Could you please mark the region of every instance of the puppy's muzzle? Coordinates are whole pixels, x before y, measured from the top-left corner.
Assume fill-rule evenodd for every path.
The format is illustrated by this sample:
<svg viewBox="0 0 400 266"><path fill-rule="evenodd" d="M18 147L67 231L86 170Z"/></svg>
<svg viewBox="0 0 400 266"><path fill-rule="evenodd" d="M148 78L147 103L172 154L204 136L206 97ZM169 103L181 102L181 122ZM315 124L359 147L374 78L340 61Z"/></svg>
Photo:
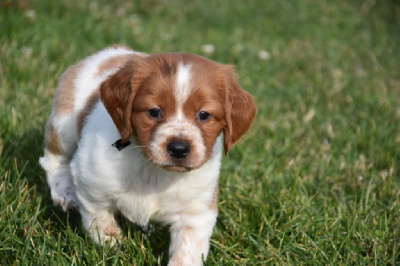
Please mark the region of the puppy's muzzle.
<svg viewBox="0 0 400 266"><path fill-rule="evenodd" d="M180 159L184 159L190 152L190 146L188 142L180 140L173 140L175 141L171 141L167 146L167 150L170 155L174 158L180 160Z"/></svg>

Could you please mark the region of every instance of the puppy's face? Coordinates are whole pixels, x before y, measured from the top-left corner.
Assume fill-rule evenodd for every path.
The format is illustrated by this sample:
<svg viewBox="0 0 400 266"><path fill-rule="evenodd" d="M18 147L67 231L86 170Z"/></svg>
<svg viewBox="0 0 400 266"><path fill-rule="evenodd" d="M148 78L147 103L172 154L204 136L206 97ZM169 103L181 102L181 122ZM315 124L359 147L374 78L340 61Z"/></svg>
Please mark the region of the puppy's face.
<svg viewBox="0 0 400 266"><path fill-rule="evenodd" d="M256 110L252 97L242 90L235 80L231 67L214 62L205 58L185 53L168 53L156 55L146 58L135 58L117 73L104 82L101 87L101 97L107 109L121 134L123 141L127 141L133 134L137 144L141 147L146 157L155 164L167 170L180 172L200 168L212 155L214 143L222 131L225 135L225 152L249 129L254 118Z"/></svg>

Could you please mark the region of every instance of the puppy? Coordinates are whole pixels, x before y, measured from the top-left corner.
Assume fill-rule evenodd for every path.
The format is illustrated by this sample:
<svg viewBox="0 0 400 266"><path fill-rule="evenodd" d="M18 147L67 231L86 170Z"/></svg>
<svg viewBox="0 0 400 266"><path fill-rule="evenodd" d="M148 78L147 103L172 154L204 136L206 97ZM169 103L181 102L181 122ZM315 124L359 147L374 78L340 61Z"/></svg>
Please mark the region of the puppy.
<svg viewBox="0 0 400 266"><path fill-rule="evenodd" d="M222 147L226 153L250 128L257 111L253 98L239 86L231 66L220 64L200 56L187 53L166 53L150 55L133 51L127 47L115 45L88 57L70 68L62 75L57 89L52 111L46 126L44 155L39 162L46 172L52 200L64 210L79 208L85 228L96 242L113 241L121 234L113 215L118 211L132 222L145 226L152 220L170 224L171 240L169 251L169 265L201 265L208 253L210 237L217 218L217 199Z"/></svg>

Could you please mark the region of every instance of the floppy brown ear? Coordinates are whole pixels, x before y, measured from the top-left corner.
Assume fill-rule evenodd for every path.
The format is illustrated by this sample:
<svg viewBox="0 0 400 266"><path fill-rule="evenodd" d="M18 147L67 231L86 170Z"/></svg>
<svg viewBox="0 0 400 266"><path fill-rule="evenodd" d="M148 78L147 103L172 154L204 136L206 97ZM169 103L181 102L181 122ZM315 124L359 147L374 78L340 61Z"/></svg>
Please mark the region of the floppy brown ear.
<svg viewBox="0 0 400 266"><path fill-rule="evenodd" d="M135 58L127 62L125 66L111 76L100 85L100 97L103 103L114 122L121 136L122 142L123 143L127 142L132 135L132 131L133 131L131 118L133 101L141 82L143 79L144 59L139 57Z"/></svg>
<svg viewBox="0 0 400 266"><path fill-rule="evenodd" d="M236 80L235 74L231 66L229 68L226 75L226 101L225 105L226 113L225 122L226 120L226 126L224 130L224 146L225 154L227 154L230 149L250 128L254 120L257 110L253 97L250 94L243 90Z"/></svg>

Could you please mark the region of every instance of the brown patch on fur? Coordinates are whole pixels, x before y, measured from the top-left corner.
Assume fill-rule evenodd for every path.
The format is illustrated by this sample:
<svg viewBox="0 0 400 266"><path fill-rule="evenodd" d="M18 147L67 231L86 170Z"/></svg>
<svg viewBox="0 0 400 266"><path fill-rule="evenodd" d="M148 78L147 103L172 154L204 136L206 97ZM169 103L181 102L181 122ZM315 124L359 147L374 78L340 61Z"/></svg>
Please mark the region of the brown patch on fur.
<svg viewBox="0 0 400 266"><path fill-rule="evenodd" d="M104 234L108 236L114 237L118 237L120 234L120 230L114 221L112 221L104 230Z"/></svg>
<svg viewBox="0 0 400 266"><path fill-rule="evenodd" d="M121 135L122 141L123 143L129 140L132 135L132 123L131 119L133 99L135 98L137 92L143 81L148 75L149 70L146 66L146 59L140 56L133 55L130 61L127 62L121 69L111 76L100 85L100 97Z"/></svg>
<svg viewBox="0 0 400 266"><path fill-rule="evenodd" d="M218 202L218 198L219 190L218 185L215 189L212 203L210 207L210 208L213 212L218 213L218 206L217 208Z"/></svg>
<svg viewBox="0 0 400 266"><path fill-rule="evenodd" d="M226 93L226 121L227 125L224 131L224 146L225 154L227 154L230 149L250 128L255 118L257 112L257 108L254 100L252 96L248 93L242 89L236 80L235 74L232 67L228 66L225 71L226 71L225 77L226 77L225 83Z"/></svg>
<svg viewBox="0 0 400 266"><path fill-rule="evenodd" d="M167 58L163 58L162 61L162 73L166 76L171 76L176 74L177 67L176 66L175 62L168 62Z"/></svg>
<svg viewBox="0 0 400 266"><path fill-rule="evenodd" d="M124 54L126 55L121 55L110 57L109 59L105 60L100 64L98 68L98 72L95 74L99 76L104 74L107 71L121 67L123 67L126 63L128 61L131 59L131 56Z"/></svg>
<svg viewBox="0 0 400 266"><path fill-rule="evenodd" d="M113 44L111 45L107 48L106 49L112 48L114 49L118 49L122 48L128 50L128 51L132 51L133 50L129 47L125 45L116 43L117 44Z"/></svg>
<svg viewBox="0 0 400 266"><path fill-rule="evenodd" d="M86 118L92 111L99 99L100 98L99 91L95 90L96 91L93 91L91 95L87 98L86 103L83 109L78 113L77 120L77 127L79 139L81 138L81 134Z"/></svg>
<svg viewBox="0 0 400 266"><path fill-rule="evenodd" d="M61 145L59 137L55 129L50 121L50 119L47 123L45 133L45 148L51 152L53 154L58 155L62 155L63 153L63 149Z"/></svg>
<svg viewBox="0 0 400 266"><path fill-rule="evenodd" d="M82 61L68 68L63 74L60 79L54 100L54 106L55 116L63 115L67 115L72 113L74 105L75 84L75 80L77 79L79 73L83 67L84 61Z"/></svg>

